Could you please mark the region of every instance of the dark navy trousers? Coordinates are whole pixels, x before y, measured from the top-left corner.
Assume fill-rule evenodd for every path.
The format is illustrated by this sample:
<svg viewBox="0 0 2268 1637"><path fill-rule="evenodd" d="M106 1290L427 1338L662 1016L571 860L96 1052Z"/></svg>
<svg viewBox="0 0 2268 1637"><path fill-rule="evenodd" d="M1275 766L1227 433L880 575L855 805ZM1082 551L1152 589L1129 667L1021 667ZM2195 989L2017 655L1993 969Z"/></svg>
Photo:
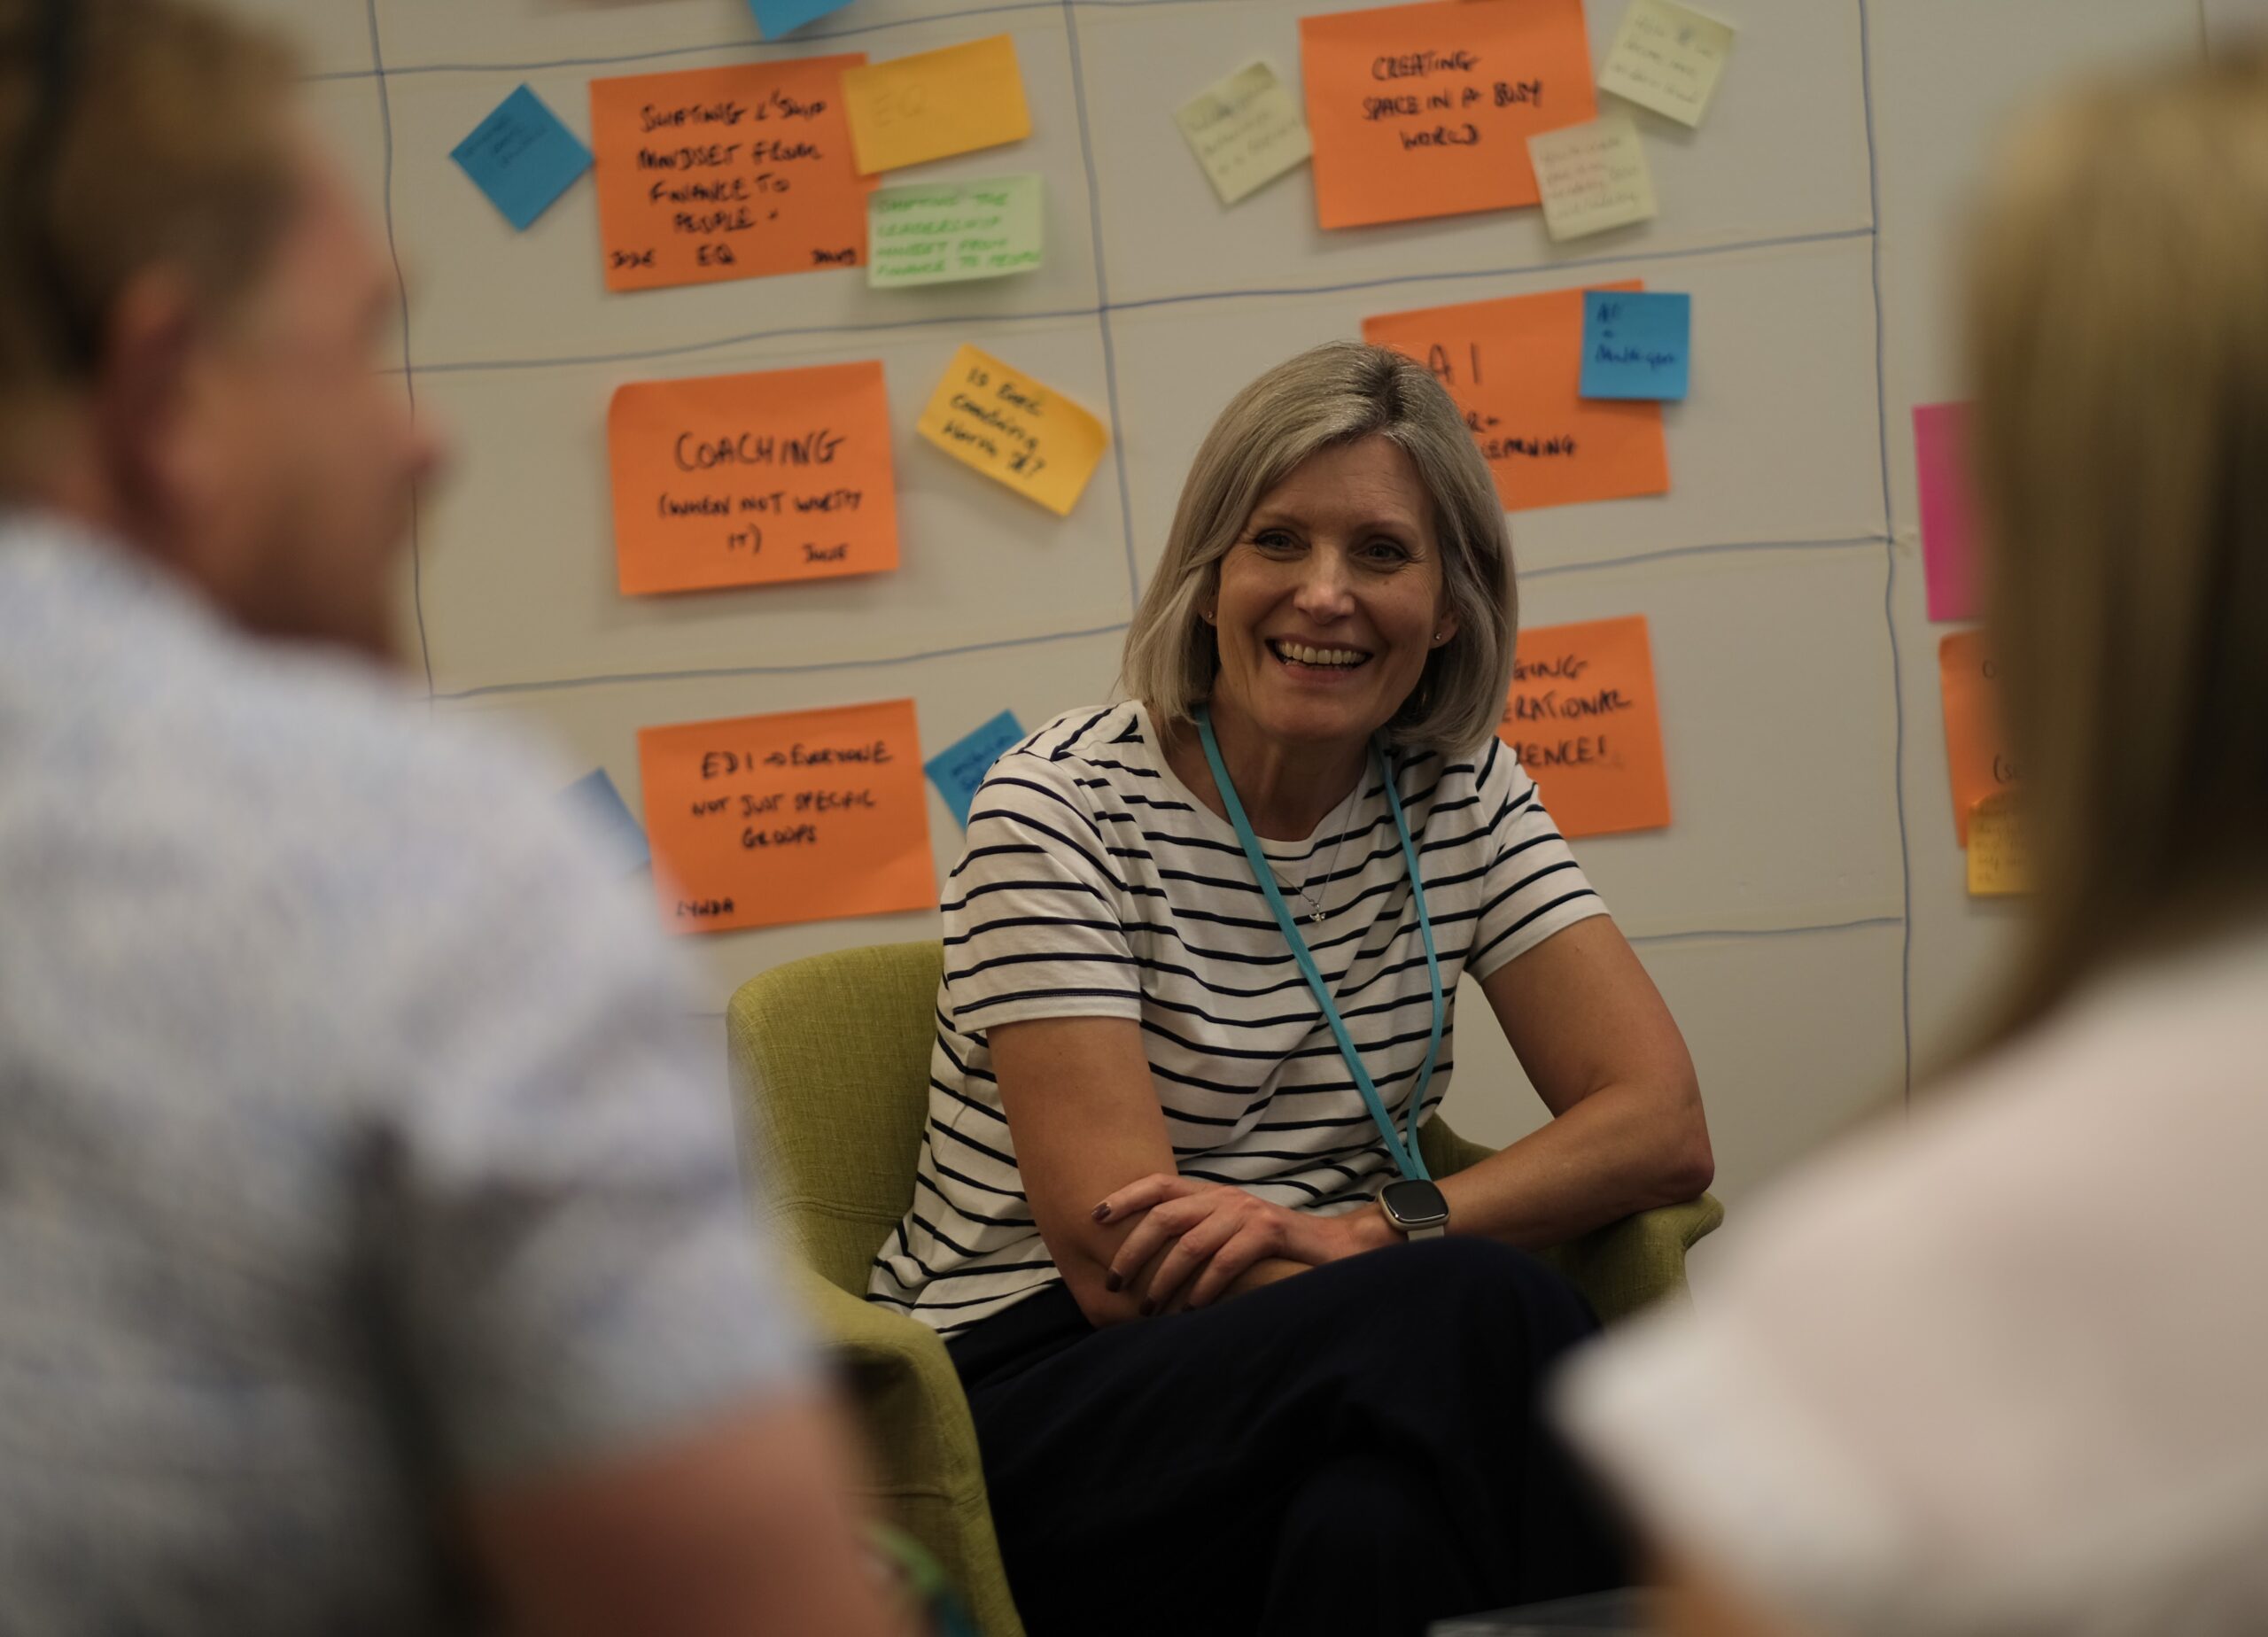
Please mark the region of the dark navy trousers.
<svg viewBox="0 0 2268 1637"><path fill-rule="evenodd" d="M1538 1388L1557 1359L1597 1330L1582 1297L1540 1261L1490 1241L1455 1237L1386 1248L1303 1273L1202 1310L1093 1330L1060 1283L988 1319L948 1343L972 1407L1010 1584L1030 1636L1416 1637L1432 1619L1603 1590L1629 1579L1623 1540L1539 1413Z"/></svg>

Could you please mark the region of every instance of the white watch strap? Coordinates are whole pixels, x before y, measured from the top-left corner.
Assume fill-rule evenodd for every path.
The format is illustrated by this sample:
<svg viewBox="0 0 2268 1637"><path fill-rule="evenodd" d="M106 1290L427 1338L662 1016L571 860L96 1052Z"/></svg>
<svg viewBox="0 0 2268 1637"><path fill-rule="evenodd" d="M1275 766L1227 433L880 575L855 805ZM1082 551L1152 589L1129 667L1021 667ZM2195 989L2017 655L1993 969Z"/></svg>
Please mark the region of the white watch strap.
<svg viewBox="0 0 2268 1637"><path fill-rule="evenodd" d="M1408 1240L1416 1241L1446 1237L1446 1224L1437 1224L1430 1226L1413 1228L1406 1230L1405 1236Z"/></svg>

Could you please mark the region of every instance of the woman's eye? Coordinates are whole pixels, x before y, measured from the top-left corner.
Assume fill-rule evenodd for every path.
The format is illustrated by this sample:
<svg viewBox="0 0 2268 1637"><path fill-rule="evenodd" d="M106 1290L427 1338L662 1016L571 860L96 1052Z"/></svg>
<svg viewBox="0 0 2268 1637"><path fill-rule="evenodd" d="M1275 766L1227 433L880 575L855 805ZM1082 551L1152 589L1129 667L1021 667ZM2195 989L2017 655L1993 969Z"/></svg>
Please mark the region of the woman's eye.
<svg viewBox="0 0 2268 1637"><path fill-rule="evenodd" d="M1296 543L1287 532L1280 530L1266 530L1255 535L1252 543L1263 549L1276 550L1290 548Z"/></svg>
<svg viewBox="0 0 2268 1637"><path fill-rule="evenodd" d="M1400 542L1386 539L1371 540L1364 548L1364 555L1379 562L1395 562L1408 561L1410 554Z"/></svg>

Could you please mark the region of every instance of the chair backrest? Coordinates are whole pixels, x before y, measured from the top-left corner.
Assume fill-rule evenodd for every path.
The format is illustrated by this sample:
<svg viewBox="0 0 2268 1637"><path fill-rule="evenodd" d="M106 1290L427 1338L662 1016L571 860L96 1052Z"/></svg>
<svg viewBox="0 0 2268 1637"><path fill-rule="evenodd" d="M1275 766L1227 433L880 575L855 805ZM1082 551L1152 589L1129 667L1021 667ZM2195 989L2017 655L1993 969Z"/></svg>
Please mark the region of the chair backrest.
<svg viewBox="0 0 2268 1637"><path fill-rule="evenodd" d="M936 1003L943 969L942 947L932 940L856 949L792 961L752 978L736 991L727 1011L728 1038L744 1144L752 1172L763 1178L764 1213L820 1274L852 1294L864 1295L873 1257L910 1206L927 1108Z"/></svg>

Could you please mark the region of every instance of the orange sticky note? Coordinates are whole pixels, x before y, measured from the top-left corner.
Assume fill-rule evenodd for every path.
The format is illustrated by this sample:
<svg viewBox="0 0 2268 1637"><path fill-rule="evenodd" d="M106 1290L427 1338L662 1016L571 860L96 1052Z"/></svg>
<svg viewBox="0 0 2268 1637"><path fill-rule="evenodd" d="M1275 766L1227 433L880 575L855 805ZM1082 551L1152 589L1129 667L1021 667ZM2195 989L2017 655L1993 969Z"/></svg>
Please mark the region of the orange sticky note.
<svg viewBox="0 0 2268 1637"><path fill-rule="evenodd" d="M866 193L872 186L855 169L840 84L843 73L865 62L861 53L593 81L591 87L592 129L605 278L609 290L625 291L863 265L866 251Z"/></svg>
<svg viewBox="0 0 2268 1637"><path fill-rule="evenodd" d="M934 908L937 898L914 703L903 699L847 707L715 720L645 729L637 735L645 813L663 920L675 931L701 932Z"/></svg>
<svg viewBox="0 0 2268 1637"><path fill-rule="evenodd" d="M1091 413L971 345L960 346L920 419L917 428L925 438L957 459L1060 515L1069 514L1108 444L1108 432Z"/></svg>
<svg viewBox="0 0 2268 1637"><path fill-rule="evenodd" d="M1012 36L1004 35L845 71L843 85L859 172L867 175L1022 140L1030 134L1030 120Z"/></svg>
<svg viewBox="0 0 2268 1637"><path fill-rule="evenodd" d="M898 547L889 409L881 362L868 361L813 368L625 384L615 392L607 417L619 588L633 594L868 573L897 568Z"/></svg>
<svg viewBox="0 0 2268 1637"><path fill-rule="evenodd" d="M1580 392L1584 305L1582 290L1568 290L1383 315L1364 321L1363 337L1425 362L1456 400L1496 479L1497 489L1509 511L1666 492L1670 484L1659 402L1583 399ZM1633 291L1643 286L1633 280L1590 288Z"/></svg>
<svg viewBox="0 0 2268 1637"><path fill-rule="evenodd" d="M1526 144L1529 136L1591 120L1596 106L1581 0L1435 0L1424 4L1303 17L1299 27L1320 226L1332 229L1534 205L1540 197Z"/></svg>
<svg viewBox="0 0 2268 1637"><path fill-rule="evenodd" d="M1568 837L1666 827L1671 818L1647 620L1643 615L1522 630L1518 634L1514 676L1498 737L1515 749L1563 834Z"/></svg>
<svg viewBox="0 0 2268 1637"><path fill-rule="evenodd" d="M1939 652L1942 699L1956 833L1964 847L1968 844L1969 816L1981 801L2019 782L2017 764L2007 749L2000 723L1998 671L1981 630L1952 632L1941 640Z"/></svg>

